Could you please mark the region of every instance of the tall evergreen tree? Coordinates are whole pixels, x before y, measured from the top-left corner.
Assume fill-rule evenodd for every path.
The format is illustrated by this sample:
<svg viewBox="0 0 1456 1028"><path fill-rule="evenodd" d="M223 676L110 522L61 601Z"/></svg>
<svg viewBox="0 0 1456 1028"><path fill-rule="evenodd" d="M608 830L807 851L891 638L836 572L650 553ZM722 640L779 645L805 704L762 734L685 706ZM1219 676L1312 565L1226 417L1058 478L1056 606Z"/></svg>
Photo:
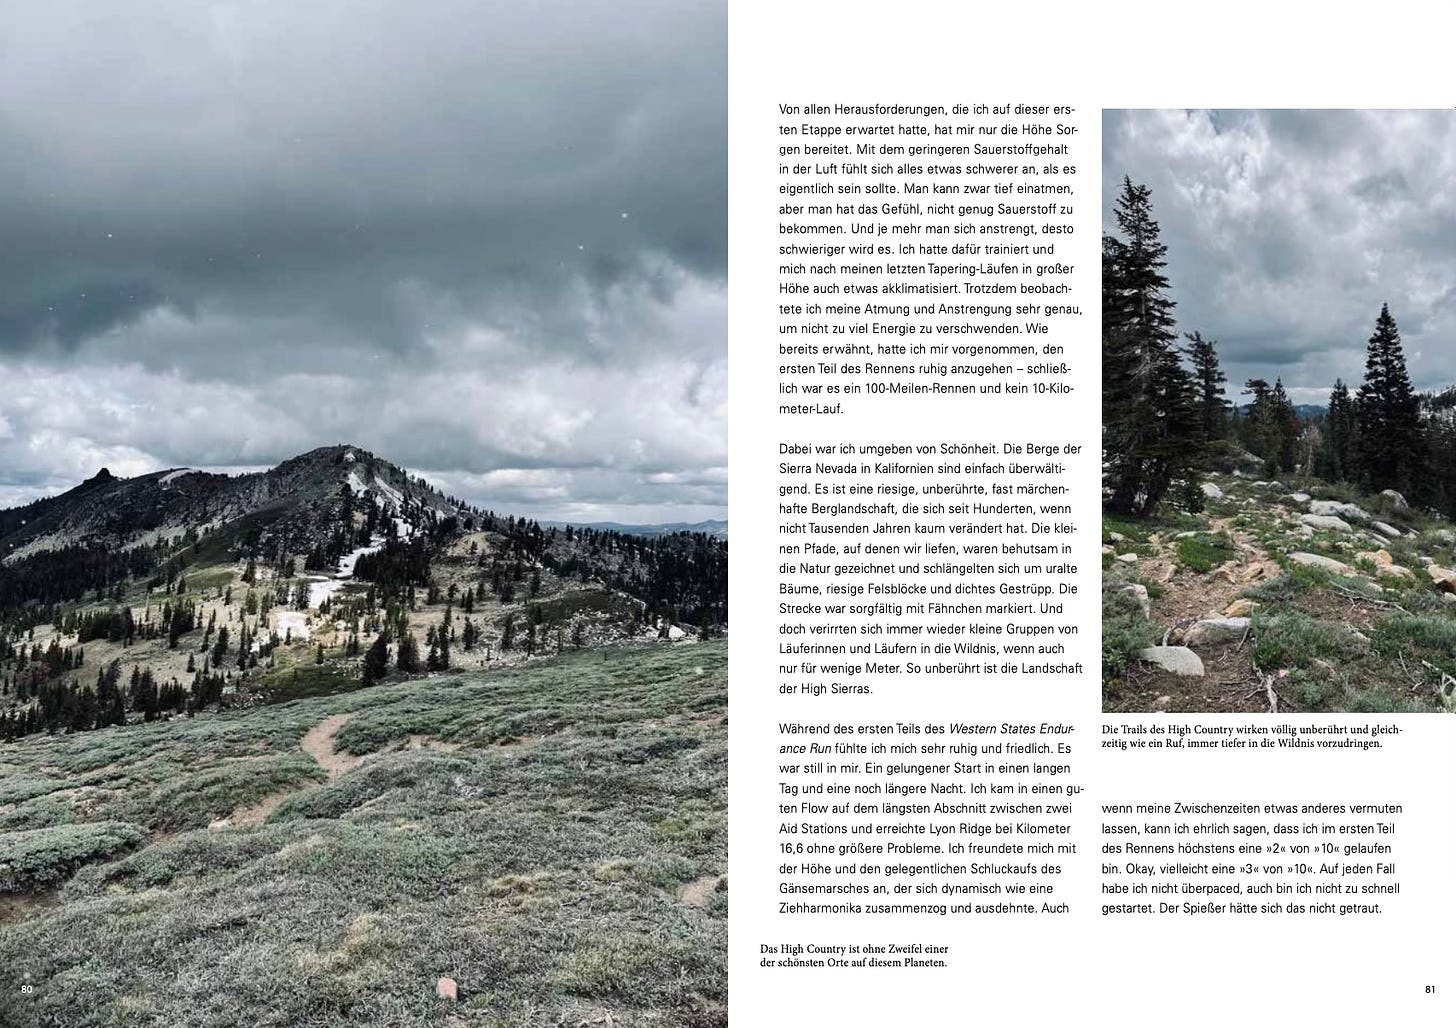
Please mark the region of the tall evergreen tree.
<svg viewBox="0 0 1456 1028"><path fill-rule="evenodd" d="M1341 380L1337 379L1329 399L1320 451L1317 460L1316 474L1331 482L1355 479L1358 475L1355 452L1357 427L1354 402L1348 388Z"/></svg>
<svg viewBox="0 0 1456 1028"><path fill-rule="evenodd" d="M362 664L361 675L364 684L371 684L380 680L388 673L388 636L382 631L365 653Z"/></svg>
<svg viewBox="0 0 1456 1028"><path fill-rule="evenodd" d="M1276 382L1270 398L1272 404L1277 436L1276 460L1274 466L1274 472L1296 470L1298 443L1302 428L1298 415L1282 384L1282 378L1276 378Z"/></svg>
<svg viewBox="0 0 1456 1028"><path fill-rule="evenodd" d="M1176 480L1196 486L1194 468L1201 455L1202 430L1193 378L1180 363L1173 313L1174 303L1167 295L1169 283L1164 273L1167 250L1152 212L1149 189L1125 179L1114 210L1120 236L1103 236L1103 434L1104 482L1109 510L1145 516L1155 510Z"/></svg>
<svg viewBox="0 0 1456 1028"><path fill-rule="evenodd" d="M396 666L401 673L416 673L420 668L418 643L412 633L406 631L401 634L397 650Z"/></svg>
<svg viewBox="0 0 1456 1028"><path fill-rule="evenodd" d="M1239 424L1240 440L1248 451L1265 461L1266 473L1274 473L1279 447L1279 422L1272 396L1272 390L1267 381L1261 378L1252 378L1246 381L1244 394L1252 397Z"/></svg>
<svg viewBox="0 0 1456 1028"><path fill-rule="evenodd" d="M1222 439L1227 435L1230 404L1225 393L1226 376L1220 366L1214 340L1202 338L1200 331L1185 334L1189 344L1185 350L1191 362L1198 393L1198 403L1203 437L1206 443Z"/></svg>
<svg viewBox="0 0 1456 1028"><path fill-rule="evenodd" d="M1391 488L1404 492L1410 489L1422 464L1423 438L1418 399L1409 379L1398 329L1387 305L1383 305L1368 343L1365 379L1356 395L1355 409L1358 432L1358 462L1361 484L1372 490Z"/></svg>

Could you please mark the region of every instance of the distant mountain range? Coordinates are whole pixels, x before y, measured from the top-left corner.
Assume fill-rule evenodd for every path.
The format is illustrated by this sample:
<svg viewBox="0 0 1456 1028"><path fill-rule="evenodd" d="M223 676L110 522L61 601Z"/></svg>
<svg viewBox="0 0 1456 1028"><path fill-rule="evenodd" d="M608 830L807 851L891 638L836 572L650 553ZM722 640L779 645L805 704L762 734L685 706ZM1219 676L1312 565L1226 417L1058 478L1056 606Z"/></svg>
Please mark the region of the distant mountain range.
<svg viewBox="0 0 1456 1028"><path fill-rule="evenodd" d="M1296 404L1292 407L1297 416L1303 419L1307 419L1324 416L1327 412L1327 405L1321 404ZM1249 413L1251 406L1246 404L1237 404L1236 409L1241 418Z"/></svg>
<svg viewBox="0 0 1456 1028"><path fill-rule="evenodd" d="M728 522L724 520L705 520L694 523L681 522L650 524L632 524L612 522L593 522L589 523L567 522L542 522L543 527L564 527L585 528L650 538L683 532L704 534L714 538L724 539L728 538Z"/></svg>

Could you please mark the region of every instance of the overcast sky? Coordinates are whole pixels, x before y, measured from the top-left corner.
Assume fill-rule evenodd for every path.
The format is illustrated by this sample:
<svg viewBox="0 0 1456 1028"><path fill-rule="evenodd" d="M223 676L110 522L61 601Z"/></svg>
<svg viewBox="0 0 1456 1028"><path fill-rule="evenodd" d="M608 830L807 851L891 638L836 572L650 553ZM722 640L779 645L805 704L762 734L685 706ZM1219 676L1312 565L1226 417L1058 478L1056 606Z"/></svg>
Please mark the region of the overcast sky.
<svg viewBox="0 0 1456 1028"><path fill-rule="evenodd" d="M1324 403L1336 377L1355 387L1363 378L1366 345L1382 303L1388 302L1400 330L1411 376L1418 389L1440 389L1456 382L1456 111L1167 111L1108 111L1104 116L1103 181L1104 227L1113 231L1112 202L1125 174L1151 188L1154 211L1169 249L1169 274L1180 329L1214 337L1232 388L1252 377L1281 378L1297 403Z"/></svg>
<svg viewBox="0 0 1456 1028"><path fill-rule="evenodd" d="M455 494L498 510L555 519L646 522L726 516L726 14L724 0L323 2L155 0L0 2L0 508L69 488L104 465L123 476L169 467L264 467L318 445L351 442L407 466Z"/></svg>

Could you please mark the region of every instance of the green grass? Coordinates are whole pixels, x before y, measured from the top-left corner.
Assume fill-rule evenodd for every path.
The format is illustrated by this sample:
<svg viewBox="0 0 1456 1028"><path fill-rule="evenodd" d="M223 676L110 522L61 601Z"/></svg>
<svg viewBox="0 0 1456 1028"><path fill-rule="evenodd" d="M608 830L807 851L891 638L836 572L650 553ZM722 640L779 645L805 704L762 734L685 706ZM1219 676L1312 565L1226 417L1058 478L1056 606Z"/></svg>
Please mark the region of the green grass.
<svg viewBox="0 0 1456 1028"><path fill-rule="evenodd" d="M1236 556L1231 540L1225 535L1200 534L1176 540L1176 550L1179 563L1199 573L1206 573Z"/></svg>
<svg viewBox="0 0 1456 1028"><path fill-rule="evenodd" d="M257 681L256 688L265 702L274 703L319 696L326 696L356 690L363 687L357 667L331 663L317 664L309 660L288 661L284 654L279 666L263 674Z"/></svg>
<svg viewBox="0 0 1456 1028"><path fill-rule="evenodd" d="M0 749L0 781L14 798L2 839L29 846L22 823L83 835L55 835L51 902L3 925L0 964L38 984L33 995L10 1002L20 1023L103 1025L425 1025L449 1022L433 986L442 974L458 980L460 1024L539 1027L583 1023L702 1026L726 1024L726 893L709 889L706 903L683 903L682 887L726 873L726 644L716 643L586 650L504 672L439 675L335 695L71 736L34 736ZM330 782L297 745L304 733L335 712L352 714L335 746L373 756ZM295 790L258 826L208 829L211 820L278 790ZM411 734L446 740L458 749L407 748ZM134 846L107 823L148 834Z"/></svg>
<svg viewBox="0 0 1456 1028"><path fill-rule="evenodd" d="M1377 654L1396 659L1404 658L1409 663L1418 663L1423 660L1435 665L1447 674L1456 674L1456 622L1449 617L1436 615L1419 615L1396 612L1378 622L1371 636L1371 647Z"/></svg>
<svg viewBox="0 0 1456 1028"><path fill-rule="evenodd" d="M1135 598L1120 587L1126 583L1110 581L1103 586L1102 675L1105 684L1111 684L1121 677L1131 663L1137 650L1158 644L1154 627L1143 614Z"/></svg>
<svg viewBox="0 0 1456 1028"><path fill-rule="evenodd" d="M1267 612L1255 611L1253 619L1253 631L1257 642L1253 654L1255 663L1264 670L1306 668L1317 659L1332 663L1356 658L1366 652L1367 645L1346 625L1315 619L1297 611Z"/></svg>

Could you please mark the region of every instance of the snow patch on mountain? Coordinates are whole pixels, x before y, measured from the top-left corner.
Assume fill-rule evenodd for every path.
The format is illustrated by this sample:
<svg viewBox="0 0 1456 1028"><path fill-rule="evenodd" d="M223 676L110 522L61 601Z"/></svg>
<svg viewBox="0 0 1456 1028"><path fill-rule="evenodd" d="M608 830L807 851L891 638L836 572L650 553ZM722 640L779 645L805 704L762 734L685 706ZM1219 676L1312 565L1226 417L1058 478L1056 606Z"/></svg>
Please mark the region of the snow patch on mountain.
<svg viewBox="0 0 1456 1028"><path fill-rule="evenodd" d="M377 552L385 544L383 539L376 537L370 545L357 548L342 557L338 563L335 575L328 578L321 578L311 581L309 585L309 607L314 610L321 606L324 601L331 598L343 589L346 584L353 580L355 567L360 557L366 554Z"/></svg>
<svg viewBox="0 0 1456 1028"><path fill-rule="evenodd" d="M281 611L276 614L274 630L280 640L289 639L294 642L305 641L311 637L311 632L307 619L307 613L300 611Z"/></svg>

